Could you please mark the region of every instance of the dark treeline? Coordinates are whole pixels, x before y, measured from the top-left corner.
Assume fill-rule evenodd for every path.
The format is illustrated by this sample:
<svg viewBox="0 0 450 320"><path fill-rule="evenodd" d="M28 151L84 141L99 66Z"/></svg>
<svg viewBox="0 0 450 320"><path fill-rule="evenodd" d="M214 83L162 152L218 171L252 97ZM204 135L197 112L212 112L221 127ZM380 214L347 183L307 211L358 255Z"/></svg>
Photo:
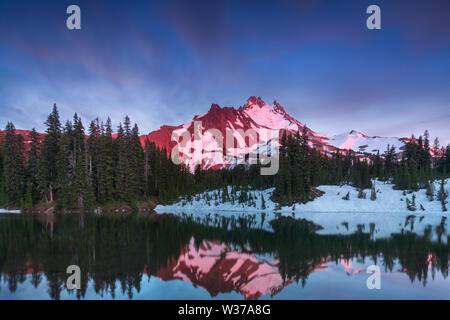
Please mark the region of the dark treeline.
<svg viewBox="0 0 450 320"><path fill-rule="evenodd" d="M432 153L429 143L429 136L427 131L417 139L413 136L407 141L403 150L398 150L394 147L389 145L383 154L368 154L364 157L351 151L343 151L326 154L309 146L307 134L304 130L302 133L290 134L283 133L280 142L280 167L276 176L261 176L260 171L260 165L247 166L243 165L237 166L232 169L202 171L198 166L193 177L194 185L187 192L189 202L193 193L201 192L207 190L220 189L219 197L223 203L231 198L226 186L232 186L232 192L239 190L244 203L250 196L245 194L249 190L276 187L271 199L281 204L285 205L312 200L317 194L313 188L322 185L336 185L349 184L359 189L362 195L364 189L372 188L372 197L376 197L375 189L372 183L373 179L394 183L396 188L410 192L426 188L431 201L435 198L441 202L444 210L448 195L444 188L444 178L449 177L450 165L450 146L440 148L436 138ZM441 191L434 190L431 182L437 179L441 179Z"/></svg>
<svg viewBox="0 0 450 320"><path fill-rule="evenodd" d="M82 289L71 293L80 298L85 296L87 286L90 281L97 295L115 295L118 291L132 298L135 291L140 292L143 275L156 276L170 272L170 265L189 249L190 240L194 238L197 248L205 241L219 242L238 252L253 254L272 255L276 257L279 271L286 284L298 280L305 286L308 277L317 268L323 267L323 263L346 261L355 258L363 260L371 259L388 271L404 270L412 281L418 281L426 285L427 279L439 272L446 279L449 267L450 239L438 228L428 228L422 236L405 230L385 239L373 239L374 225L364 231L364 225L352 235L319 235L314 232L314 226L309 222L285 217L272 221L273 233L258 227L257 222L252 223L243 218L212 216L208 224L188 216L181 218L163 215L158 217L147 214L105 215L81 214L77 215L20 215L0 220L0 276L3 289L13 293L28 279L37 288L46 279L48 286L48 295L53 299L59 299L66 288L67 266L75 264L81 267ZM235 287L218 286L215 281L212 295L239 289ZM435 233L439 237L433 241Z"/></svg>
<svg viewBox="0 0 450 320"><path fill-rule="evenodd" d="M5 130L4 146L0 150L0 203L9 207L31 208L39 202L48 203L55 202L58 209L91 208L95 206L117 202L135 205L136 201L157 197L162 201L174 198L177 194L185 192L187 188L186 170L180 166L174 165L167 156L167 151L158 149L153 142L145 141L145 149L141 143L137 124L132 126L128 117L117 127L117 134L113 138L113 129L109 117L106 123L100 123L98 119L91 122L86 131L81 119L75 114L72 121L61 124L56 104L46 122L46 134L42 140L34 129L29 133L30 143L26 152L23 137L16 133L13 123L8 123Z"/></svg>
<svg viewBox="0 0 450 320"><path fill-rule="evenodd" d="M97 119L91 121L86 131L81 119L75 114L72 120L62 125L56 105L46 121L46 134L43 138L33 129L29 135L30 144L25 148L23 136L16 134L13 123L7 123L4 135L4 144L0 148L0 206L30 208L39 203L56 203L57 209L93 208L98 205L126 203L134 207L138 201L154 199L162 203L175 200L181 195L190 197L206 190L221 189L226 201L227 187L231 185L244 191L249 188L260 189L275 187L272 200L285 204L309 201L315 197L314 187L324 184L350 184L360 189L361 197L365 196L364 189L372 188L372 197L376 196L372 183L373 178L393 182L398 189L415 191L425 188L432 199L435 194L431 181L442 179L441 188L436 196L441 202L444 211L447 197L444 187L444 180L450 170L450 146L440 147L437 139L431 148L428 131L418 138L411 137L402 151L389 146L383 154L360 156L351 151L326 154L310 147L306 132L291 134L283 133L280 143L280 169L276 176L260 176L260 165L239 165L231 169L203 171L198 165L193 174L184 166L173 164L166 150L157 148L155 144L146 140L142 148L138 126L132 125L128 116L117 128L117 132L114 136L110 118L104 124Z"/></svg>
<svg viewBox="0 0 450 320"><path fill-rule="evenodd" d="M280 169L275 181L274 199L286 204L291 204L297 202L306 202L314 197L312 193L313 187L325 184L349 184L359 189L361 194L363 189L372 188L372 180L376 178L382 181L388 181L394 183L396 188L403 190L415 191L426 188L431 190L431 182L438 178L443 180L448 174L450 167L450 146L440 148L437 139L433 149L436 154L433 158L430 151L429 136L427 131L417 139L413 135L405 145L405 151L398 151L392 146L387 145L387 149L383 154L369 155L362 157L350 151L344 152L335 152L328 156L308 146L306 131L299 133L282 136L280 147Z"/></svg>

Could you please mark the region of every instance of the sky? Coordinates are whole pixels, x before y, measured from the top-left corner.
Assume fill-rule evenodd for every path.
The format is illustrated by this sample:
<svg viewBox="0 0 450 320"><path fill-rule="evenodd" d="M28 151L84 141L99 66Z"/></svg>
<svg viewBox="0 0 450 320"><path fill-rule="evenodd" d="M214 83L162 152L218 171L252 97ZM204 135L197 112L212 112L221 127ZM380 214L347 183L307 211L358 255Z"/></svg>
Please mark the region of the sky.
<svg viewBox="0 0 450 320"><path fill-rule="evenodd" d="M205 113L212 104L239 107L251 96L259 96L269 104L276 100L294 117L318 133L339 134L353 129L371 135L402 137L421 134L428 129L432 138L438 136L442 144L450 143L450 0L348 0L344 1L308 0L247 1L219 0L110 1L42 0L38 1L2 0L0 4L0 127L4 127L7 121L13 121L16 128L45 130L44 122L54 103L58 106L63 120L70 119L76 111L86 124L97 116L105 120L109 115L116 125L128 114L139 126L141 133L147 133L164 125L177 125L190 121L194 115ZM81 30L68 30L66 26L66 7L76 3L81 9ZM373 3L381 7L381 30L367 30L367 7Z"/></svg>

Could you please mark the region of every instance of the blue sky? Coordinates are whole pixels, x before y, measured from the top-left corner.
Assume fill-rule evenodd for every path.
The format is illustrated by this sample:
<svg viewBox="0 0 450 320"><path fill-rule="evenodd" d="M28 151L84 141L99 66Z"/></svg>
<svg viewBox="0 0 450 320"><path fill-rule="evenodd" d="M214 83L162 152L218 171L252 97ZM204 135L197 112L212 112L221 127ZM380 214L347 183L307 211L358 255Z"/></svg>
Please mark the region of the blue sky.
<svg viewBox="0 0 450 320"><path fill-rule="evenodd" d="M191 120L194 115L206 112L212 103L238 107L251 95L260 96L267 102L279 101L290 114L316 131L324 133L340 133L354 129L370 135L407 136L429 129L432 137L439 136L442 142L450 143L450 2L437 0L369 0L326 1L322 0L237 1L199 0L179 1L82 1L70 0L41 1L5 0L0 3L0 125L4 127L9 119L19 128L45 129L43 123L54 102L59 106L64 119L70 118L76 110L86 122L98 116L104 119L109 115L116 124L127 114L139 124L142 133L147 133L164 124L177 125ZM71 31L66 28L66 7L77 3L81 8L82 30ZM382 30L366 29L366 7L374 3L381 7Z"/></svg>

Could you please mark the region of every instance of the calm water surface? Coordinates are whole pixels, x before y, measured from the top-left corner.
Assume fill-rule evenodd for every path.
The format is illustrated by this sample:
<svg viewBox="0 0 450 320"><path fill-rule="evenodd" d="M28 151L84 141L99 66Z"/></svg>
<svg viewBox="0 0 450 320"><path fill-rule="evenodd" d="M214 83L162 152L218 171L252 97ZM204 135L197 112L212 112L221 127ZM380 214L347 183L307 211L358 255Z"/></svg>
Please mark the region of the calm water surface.
<svg viewBox="0 0 450 320"><path fill-rule="evenodd" d="M224 217L216 213L200 219L185 215L153 215L136 213L127 215L57 215L53 216L13 214L0 214L0 299L450 299L449 260L450 251L445 218L438 225L428 225L423 232L414 232L413 228L400 227L388 236L376 237L373 232L384 226L362 226L352 233L320 234L320 227L305 220L279 217L272 220L260 216L247 219L240 217ZM66 267L74 264L81 268L82 290L66 290ZM381 267L381 290L368 290L366 283L370 275L366 271L369 264ZM343 229L341 223L335 230Z"/></svg>

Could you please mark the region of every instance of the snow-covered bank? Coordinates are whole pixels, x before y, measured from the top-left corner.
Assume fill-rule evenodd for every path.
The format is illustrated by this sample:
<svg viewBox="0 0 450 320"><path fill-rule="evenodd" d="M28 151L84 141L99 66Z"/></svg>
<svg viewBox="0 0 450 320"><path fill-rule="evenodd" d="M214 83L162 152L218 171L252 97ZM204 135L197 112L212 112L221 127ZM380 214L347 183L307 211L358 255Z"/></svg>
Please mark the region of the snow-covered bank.
<svg viewBox="0 0 450 320"><path fill-rule="evenodd" d="M442 210L441 203L435 198L440 185L438 181L434 183L435 191L434 201L430 201L426 195L426 190L421 190L411 193L405 193L400 190L394 190L392 184L376 181L374 184L376 192L376 200L370 200L371 192L370 188L365 190L366 198L362 199L358 198L358 190L352 186L344 185L343 186L327 185L318 187L319 190L326 192L322 196L305 204L296 204L292 206L278 207L277 204L270 200L273 188L260 191L249 191L248 194L253 200L253 204L249 206L247 203L241 203L236 199L234 202L228 201L222 204L221 190L207 192L194 196L190 201L183 199L171 205L159 205L154 209L159 213L163 213L183 211L185 212L198 211L216 212L221 211L252 212L256 212L260 211L271 212L275 211L284 214L293 212L296 214L317 212L366 213L392 213L427 214L431 213L438 214L445 214ZM415 195L415 201L417 210L414 212L408 210L406 205L407 199L411 201ZM450 179L447 179L445 187L449 192L450 183ZM349 193L349 200L342 200ZM231 187L228 187L228 193L231 194ZM237 199L239 196L241 191L237 191ZM420 209L422 204L424 210Z"/></svg>
<svg viewBox="0 0 450 320"><path fill-rule="evenodd" d="M10 210L2 208L0 208L0 214L5 213L21 213L21 211L19 210Z"/></svg>
<svg viewBox="0 0 450 320"><path fill-rule="evenodd" d="M366 199L358 199L358 190L350 186L321 186L317 188L326 193L322 196L306 204L297 204L293 206L280 207L270 200L273 188L261 191L250 191L253 205L243 204L238 201L221 203L221 194L218 190L205 193L192 197L191 201L183 200L169 206L158 206L154 209L159 213L185 214L201 218L213 215L217 215L229 217L253 217L257 227L261 218L261 214L265 216L263 229L272 229L267 222L279 215L305 219L324 227L316 233L323 234L351 234L358 231L372 234L374 238L387 237L394 233L411 231L422 235L431 228L430 237L435 240L442 236L442 241L446 242L446 235L450 233L449 225L450 211L442 212L441 203L437 200L430 201L423 190L409 194L399 190L394 190L392 184L375 181L376 200L370 200L370 190L366 190ZM408 211L406 204L406 197L411 201L414 194L417 211ZM434 185L436 192L440 189L437 181ZM450 185L450 178L445 187L448 192ZM349 192L349 200L342 200L347 194ZM261 207L264 199L265 209ZM231 193L230 187L227 193ZM421 205L425 209L421 211Z"/></svg>

